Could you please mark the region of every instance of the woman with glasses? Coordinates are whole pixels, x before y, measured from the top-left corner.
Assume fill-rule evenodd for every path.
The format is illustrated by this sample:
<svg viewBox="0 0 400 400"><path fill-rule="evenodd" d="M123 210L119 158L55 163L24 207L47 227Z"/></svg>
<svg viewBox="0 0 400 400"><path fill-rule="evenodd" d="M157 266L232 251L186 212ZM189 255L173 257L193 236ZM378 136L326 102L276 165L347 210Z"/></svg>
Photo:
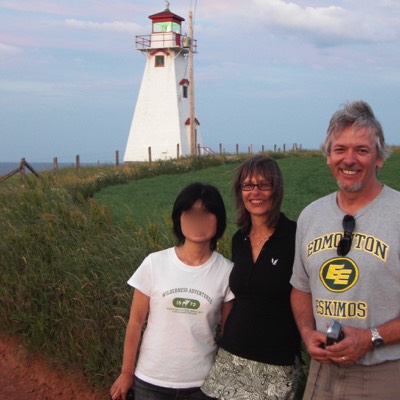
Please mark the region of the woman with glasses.
<svg viewBox="0 0 400 400"><path fill-rule="evenodd" d="M293 399L296 391L299 369L300 337L291 311L290 300L291 287L289 280L291 275L294 255L296 223L288 219L280 210L284 191L281 172L275 160L258 154L244 162L237 170L233 188L238 215L237 222L239 229L232 238L232 258L234 265L229 281L230 287L235 295L234 305L227 319L214 366L202 387L203 391L210 397L227 400L232 399Z"/></svg>
<svg viewBox="0 0 400 400"><path fill-rule="evenodd" d="M127 283L135 288L125 339L123 360L121 373L109 392L112 398L125 400L128 391L134 384L134 399L139 400L152 400L185 399L200 400L209 398L199 389L213 363L216 350L215 335L220 320L223 326L234 296L229 288L228 281L232 266L231 262L215 251L218 239L222 236L226 227L226 215L224 203L218 190L213 186L200 183L194 183L183 189L175 201L172 212L173 231L177 239L177 246L148 255ZM141 341L141 332L147 317L147 324Z"/></svg>

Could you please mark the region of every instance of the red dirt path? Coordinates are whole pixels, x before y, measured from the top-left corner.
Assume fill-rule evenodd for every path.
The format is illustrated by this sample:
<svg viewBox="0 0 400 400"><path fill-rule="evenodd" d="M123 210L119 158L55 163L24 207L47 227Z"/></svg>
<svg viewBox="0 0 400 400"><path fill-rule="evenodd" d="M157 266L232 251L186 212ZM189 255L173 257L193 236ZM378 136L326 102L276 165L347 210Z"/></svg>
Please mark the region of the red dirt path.
<svg viewBox="0 0 400 400"><path fill-rule="evenodd" d="M42 357L35 355L31 355L26 352L20 341L12 338L0 336L0 400L104 400L109 399L106 391L102 392L96 391L87 384L82 377L64 373L55 370Z"/></svg>

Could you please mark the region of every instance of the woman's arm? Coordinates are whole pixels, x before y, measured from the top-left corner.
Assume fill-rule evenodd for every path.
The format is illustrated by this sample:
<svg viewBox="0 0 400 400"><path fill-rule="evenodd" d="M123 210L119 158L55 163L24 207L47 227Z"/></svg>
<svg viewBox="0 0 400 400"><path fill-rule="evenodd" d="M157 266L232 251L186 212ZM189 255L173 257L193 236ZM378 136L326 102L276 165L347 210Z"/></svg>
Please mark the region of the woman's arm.
<svg viewBox="0 0 400 400"><path fill-rule="evenodd" d="M146 319L149 309L149 304L150 298L135 288L133 297L129 320L126 330L124 345L124 350L122 366L120 375L110 389L110 394L112 399L115 400L121 396L123 400L125 400L129 388L132 387L137 354L142 332L143 325Z"/></svg>
<svg viewBox="0 0 400 400"><path fill-rule="evenodd" d="M226 320L233 306L234 299L227 302L223 302L221 310L221 333L223 333Z"/></svg>

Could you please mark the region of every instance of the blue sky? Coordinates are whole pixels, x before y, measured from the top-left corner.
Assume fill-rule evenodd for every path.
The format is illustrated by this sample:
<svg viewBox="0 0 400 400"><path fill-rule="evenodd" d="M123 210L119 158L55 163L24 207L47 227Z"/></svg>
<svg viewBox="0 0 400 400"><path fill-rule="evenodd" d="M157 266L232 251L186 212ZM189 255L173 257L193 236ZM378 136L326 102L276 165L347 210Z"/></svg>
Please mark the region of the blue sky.
<svg viewBox="0 0 400 400"><path fill-rule="evenodd" d="M251 144L256 152L264 145L268 149L299 144L308 149L317 149L322 141L331 115L344 102L363 98L370 103L383 126L388 144L399 145L400 61L400 2L396 0L246 0L170 0L170 10L186 19L183 31L188 32L187 22L189 11L193 13L198 52L195 56L195 98L196 112L205 145L217 151L220 143L226 151L234 152L237 143L244 152ZM135 36L151 34L151 22L147 16L165 10L164 0L118 0L110 1L80 0L0 0L0 161L18 161L22 156L31 162L51 162L56 155L60 162L73 162L78 153L82 162L114 162L117 149L122 160L146 59L135 47Z"/></svg>

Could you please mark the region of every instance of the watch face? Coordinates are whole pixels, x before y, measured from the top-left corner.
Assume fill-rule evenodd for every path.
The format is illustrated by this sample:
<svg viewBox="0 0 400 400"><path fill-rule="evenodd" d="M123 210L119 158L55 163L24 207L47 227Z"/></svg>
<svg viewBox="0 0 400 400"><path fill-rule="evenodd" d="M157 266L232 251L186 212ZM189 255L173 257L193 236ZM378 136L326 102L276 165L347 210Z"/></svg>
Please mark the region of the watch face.
<svg viewBox="0 0 400 400"><path fill-rule="evenodd" d="M378 339L374 339L372 342L373 346L376 347L381 347L379 346L383 345L383 339L377 338Z"/></svg>

